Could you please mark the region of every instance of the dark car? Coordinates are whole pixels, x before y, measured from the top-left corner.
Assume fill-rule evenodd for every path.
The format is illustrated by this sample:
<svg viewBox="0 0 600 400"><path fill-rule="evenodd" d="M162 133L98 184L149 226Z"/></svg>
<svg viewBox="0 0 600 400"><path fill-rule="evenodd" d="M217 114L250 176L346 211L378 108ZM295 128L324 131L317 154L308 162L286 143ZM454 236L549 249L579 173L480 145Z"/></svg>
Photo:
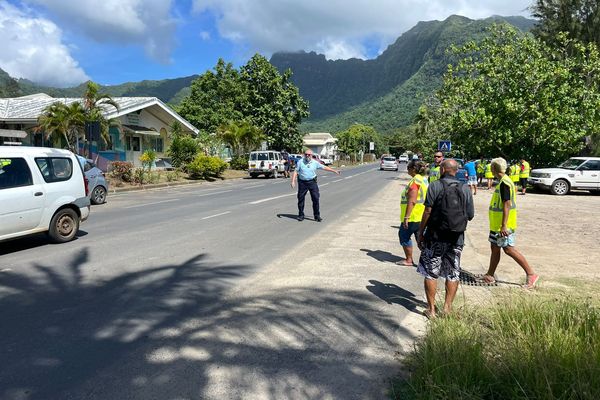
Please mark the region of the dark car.
<svg viewBox="0 0 600 400"><path fill-rule="evenodd" d="M458 170L456 176L456 177L460 182L467 183L467 173L465 168L464 167L464 161L463 159L453 158L445 158L448 159L452 159L456 161L458 165ZM430 166L430 169L434 167L434 166L433 162Z"/></svg>

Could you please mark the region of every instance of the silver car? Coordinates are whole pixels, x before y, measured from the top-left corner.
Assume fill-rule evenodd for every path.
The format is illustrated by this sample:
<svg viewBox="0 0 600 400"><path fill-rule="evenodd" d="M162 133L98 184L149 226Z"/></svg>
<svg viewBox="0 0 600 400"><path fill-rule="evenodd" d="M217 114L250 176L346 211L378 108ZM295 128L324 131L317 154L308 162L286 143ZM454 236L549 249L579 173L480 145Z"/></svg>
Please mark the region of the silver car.
<svg viewBox="0 0 600 400"><path fill-rule="evenodd" d="M380 170L393 170L398 171L398 163L396 157L392 156L383 156L381 159L380 166Z"/></svg>
<svg viewBox="0 0 600 400"><path fill-rule="evenodd" d="M108 184L105 178L104 172L98 168L92 160L77 156L81 164L88 182L89 194L90 200L92 204L102 204L106 202L108 188Z"/></svg>

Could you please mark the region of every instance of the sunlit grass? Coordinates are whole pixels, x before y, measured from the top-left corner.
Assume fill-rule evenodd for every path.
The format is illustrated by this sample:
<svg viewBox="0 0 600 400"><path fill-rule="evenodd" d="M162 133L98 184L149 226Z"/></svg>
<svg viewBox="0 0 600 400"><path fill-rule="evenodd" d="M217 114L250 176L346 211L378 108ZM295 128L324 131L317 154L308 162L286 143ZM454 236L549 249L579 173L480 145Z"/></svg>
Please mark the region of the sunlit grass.
<svg viewBox="0 0 600 400"><path fill-rule="evenodd" d="M495 305L482 308L465 308L454 316L433 320L425 337L417 344L414 352L407 360L409 378L393 387L393 397L399 399L600 399L600 309L587 299L571 296L544 296L512 295L498 301Z"/></svg>

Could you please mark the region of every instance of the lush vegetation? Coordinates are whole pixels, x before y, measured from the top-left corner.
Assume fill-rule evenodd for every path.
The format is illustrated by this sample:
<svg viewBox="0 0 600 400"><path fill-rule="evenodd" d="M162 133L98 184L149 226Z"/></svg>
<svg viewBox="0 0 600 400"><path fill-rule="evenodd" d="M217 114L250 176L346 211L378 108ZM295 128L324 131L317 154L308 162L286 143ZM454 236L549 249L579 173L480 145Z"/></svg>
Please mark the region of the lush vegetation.
<svg viewBox="0 0 600 400"><path fill-rule="evenodd" d="M218 157L211 156L207 156L203 154L197 154L195 158L190 162L188 163L186 168L191 178L198 179L210 179L220 177L227 167L227 164Z"/></svg>
<svg viewBox="0 0 600 400"><path fill-rule="evenodd" d="M288 70L281 75L263 56L257 54L238 70L230 63L219 60L213 71L208 71L193 82L189 96L184 98L177 110L181 115L197 127L204 134L211 135L231 124L254 126L264 133L266 140L271 148L280 149L299 150L302 144L302 136L297 128L301 120L308 116L308 105L300 96L297 88L290 82L291 74Z"/></svg>
<svg viewBox="0 0 600 400"><path fill-rule="evenodd" d="M344 154L350 156L356 160L359 158L359 154L365 154L370 152L370 143L374 142L374 149L372 152L376 154L381 154L387 151L387 147L385 142L380 134L376 132L374 128L370 126L359 124L354 124L346 130L336 134L338 150Z"/></svg>
<svg viewBox="0 0 600 400"><path fill-rule="evenodd" d="M501 299L496 305L479 309L467 308L458 314L432 321L425 336L417 344L414 353L407 358L409 373L408 379L392 388L395 399L600 399L600 382L597 378L600 370L600 308L584 299L560 296L542 298L521 295Z"/></svg>

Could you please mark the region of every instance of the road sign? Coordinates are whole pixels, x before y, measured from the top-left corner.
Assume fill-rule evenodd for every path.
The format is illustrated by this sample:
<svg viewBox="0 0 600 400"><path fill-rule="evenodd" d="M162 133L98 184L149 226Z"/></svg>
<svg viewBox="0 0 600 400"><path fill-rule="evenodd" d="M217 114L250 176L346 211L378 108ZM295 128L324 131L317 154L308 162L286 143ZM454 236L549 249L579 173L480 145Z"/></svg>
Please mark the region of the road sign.
<svg viewBox="0 0 600 400"><path fill-rule="evenodd" d="M438 140L438 151L447 152L451 151L452 144L451 141L447 140L447 141L440 140L439 142Z"/></svg>
<svg viewBox="0 0 600 400"><path fill-rule="evenodd" d="M374 150L374 144L375 146L374 142L370 142L369 146L369 150L372 151Z"/></svg>

